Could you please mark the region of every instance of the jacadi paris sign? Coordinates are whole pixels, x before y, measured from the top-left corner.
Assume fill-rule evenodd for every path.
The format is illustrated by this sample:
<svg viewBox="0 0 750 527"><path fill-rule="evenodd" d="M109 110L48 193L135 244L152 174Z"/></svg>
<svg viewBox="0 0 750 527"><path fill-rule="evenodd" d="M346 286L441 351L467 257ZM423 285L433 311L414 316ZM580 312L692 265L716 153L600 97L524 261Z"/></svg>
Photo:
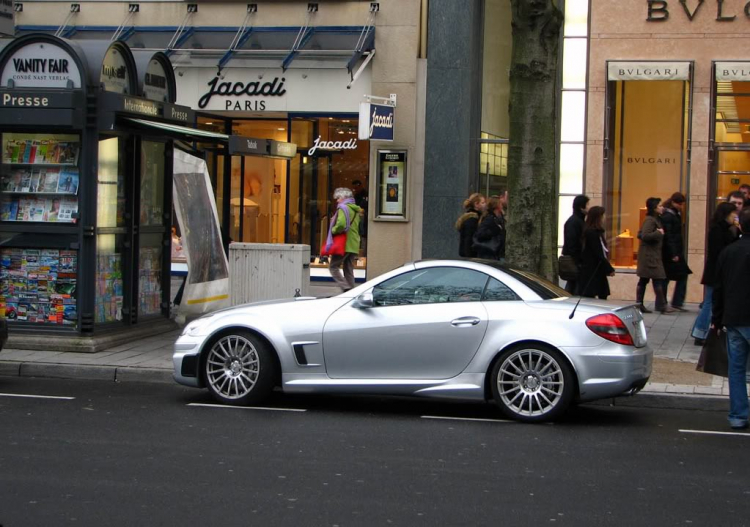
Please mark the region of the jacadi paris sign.
<svg viewBox="0 0 750 527"><path fill-rule="evenodd" d="M239 112L344 112L353 113L358 111L362 93L369 90L371 83L370 69L365 70L351 89L346 89L351 79L345 69L311 69L282 71L277 67L265 69L255 68L225 68L219 75L214 68L184 68L178 67L176 73L178 104L192 107L197 110Z"/></svg>
<svg viewBox="0 0 750 527"><path fill-rule="evenodd" d="M363 140L394 141L395 108L392 106L367 103L360 103L358 139Z"/></svg>

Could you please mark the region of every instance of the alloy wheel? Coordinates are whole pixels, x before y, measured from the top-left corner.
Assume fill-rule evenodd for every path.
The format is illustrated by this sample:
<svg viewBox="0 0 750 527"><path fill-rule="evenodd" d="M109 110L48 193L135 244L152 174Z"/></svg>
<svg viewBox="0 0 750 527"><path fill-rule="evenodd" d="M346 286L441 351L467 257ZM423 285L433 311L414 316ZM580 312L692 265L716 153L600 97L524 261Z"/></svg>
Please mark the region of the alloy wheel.
<svg viewBox="0 0 750 527"><path fill-rule="evenodd" d="M251 341L241 335L228 335L221 338L212 345L206 360L206 370L207 380L213 391L225 398L233 400L242 398L252 391L258 381L260 370L260 357L258 351Z"/></svg>
<svg viewBox="0 0 750 527"><path fill-rule="evenodd" d="M560 365L554 357L545 351L537 349L524 349L515 352L506 358L499 369L497 377L497 392L505 406L517 415L530 417L545 415L554 409L558 404L563 396L565 388L564 374Z"/></svg>

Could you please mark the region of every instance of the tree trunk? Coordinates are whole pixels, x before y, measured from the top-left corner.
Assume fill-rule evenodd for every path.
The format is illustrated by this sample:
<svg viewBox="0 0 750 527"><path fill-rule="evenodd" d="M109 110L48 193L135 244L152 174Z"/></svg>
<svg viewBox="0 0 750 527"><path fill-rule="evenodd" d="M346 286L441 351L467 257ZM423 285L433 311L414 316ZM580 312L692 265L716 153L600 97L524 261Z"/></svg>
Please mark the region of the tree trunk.
<svg viewBox="0 0 750 527"><path fill-rule="evenodd" d="M507 240L506 257L511 265L537 274L557 283L557 201L555 169L556 153L556 87L559 38L563 16L551 0L511 0L513 41L510 75L509 136L508 168L509 180L509 209L507 221Z"/></svg>

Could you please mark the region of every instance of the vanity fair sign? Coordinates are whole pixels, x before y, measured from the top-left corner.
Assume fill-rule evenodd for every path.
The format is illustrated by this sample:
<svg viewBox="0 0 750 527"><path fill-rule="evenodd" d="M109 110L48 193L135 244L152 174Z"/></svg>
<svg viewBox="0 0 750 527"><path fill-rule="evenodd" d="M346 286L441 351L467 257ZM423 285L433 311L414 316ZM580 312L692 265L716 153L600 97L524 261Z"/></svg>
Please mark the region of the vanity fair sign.
<svg viewBox="0 0 750 527"><path fill-rule="evenodd" d="M205 111L250 112L276 111L285 112L358 112L362 94L371 91L371 73L369 68L363 72L351 90L346 88L351 79L345 69L322 69L288 70L282 73L280 68L257 69L253 68L225 68L222 72L223 77L217 76L215 68L186 68L178 67L176 73L178 104Z"/></svg>
<svg viewBox="0 0 750 527"><path fill-rule="evenodd" d="M81 75L74 59L67 51L53 44L47 43L31 43L15 51L15 52L7 61L0 76L0 85L7 88L9 79L13 81L14 87L59 88L81 88Z"/></svg>

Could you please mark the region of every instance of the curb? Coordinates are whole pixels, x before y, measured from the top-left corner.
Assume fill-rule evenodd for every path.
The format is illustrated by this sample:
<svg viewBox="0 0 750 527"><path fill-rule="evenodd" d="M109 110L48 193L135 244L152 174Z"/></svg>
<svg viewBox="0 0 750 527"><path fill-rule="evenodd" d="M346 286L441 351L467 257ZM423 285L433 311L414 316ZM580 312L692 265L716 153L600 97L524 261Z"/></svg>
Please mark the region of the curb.
<svg viewBox="0 0 750 527"><path fill-rule="evenodd" d="M133 382L170 383L174 382L172 374L172 370L151 368L104 366L49 363L21 362L0 362L0 376L49 378L110 381L115 382Z"/></svg>

